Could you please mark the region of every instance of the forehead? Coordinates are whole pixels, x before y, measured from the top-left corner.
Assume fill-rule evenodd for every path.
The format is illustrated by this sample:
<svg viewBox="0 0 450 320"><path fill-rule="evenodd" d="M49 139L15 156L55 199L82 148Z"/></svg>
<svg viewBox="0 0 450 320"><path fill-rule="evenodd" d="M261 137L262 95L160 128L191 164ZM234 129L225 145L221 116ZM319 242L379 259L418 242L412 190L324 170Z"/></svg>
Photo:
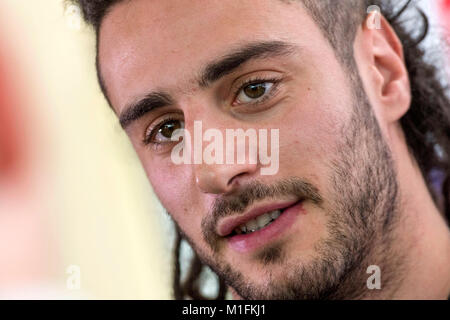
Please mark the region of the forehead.
<svg viewBox="0 0 450 320"><path fill-rule="evenodd" d="M195 90L196 83L192 81L204 64L221 56L237 45L251 41L266 40L279 40L294 43L300 39L305 43L312 45L317 42L317 30L299 1L265 0L252 1L232 0L164 0L157 1L134 0L118 2L104 19L99 34L99 51L100 71L113 107L118 113L131 98L144 95L146 90L164 88L171 88L175 91Z"/></svg>

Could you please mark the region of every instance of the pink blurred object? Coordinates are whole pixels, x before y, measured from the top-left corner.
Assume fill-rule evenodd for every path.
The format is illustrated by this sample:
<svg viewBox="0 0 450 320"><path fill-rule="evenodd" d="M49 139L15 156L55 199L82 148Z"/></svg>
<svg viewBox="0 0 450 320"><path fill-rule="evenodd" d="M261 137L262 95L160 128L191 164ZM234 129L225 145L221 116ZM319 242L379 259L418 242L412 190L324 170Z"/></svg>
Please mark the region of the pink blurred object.
<svg viewBox="0 0 450 320"><path fill-rule="evenodd" d="M450 0L441 0L439 8L439 12L441 13L441 18L442 22L450 32Z"/></svg>
<svg viewBox="0 0 450 320"><path fill-rule="evenodd" d="M52 276L55 256L54 245L50 232L51 227L45 203L39 192L45 188L45 181L37 185L33 177L37 169L32 164L37 160L32 158L31 145L36 142L29 132L30 118L26 115L28 104L31 99L26 79L22 79L18 56L5 42L4 37L0 37L0 83L0 299L20 297L26 297L39 298L39 294L32 294L41 291L40 287L46 286ZM41 140L37 142L44 144Z"/></svg>
<svg viewBox="0 0 450 320"><path fill-rule="evenodd" d="M11 77L11 71L6 69L6 65L11 69L10 65L8 66L8 59L5 55L6 50L0 42L0 53L2 54L0 57L0 176L3 176L13 174L20 170L20 163L24 156L23 145L19 138L20 126L20 121L18 121L18 112L19 108L18 97L14 93L11 83L15 81Z"/></svg>

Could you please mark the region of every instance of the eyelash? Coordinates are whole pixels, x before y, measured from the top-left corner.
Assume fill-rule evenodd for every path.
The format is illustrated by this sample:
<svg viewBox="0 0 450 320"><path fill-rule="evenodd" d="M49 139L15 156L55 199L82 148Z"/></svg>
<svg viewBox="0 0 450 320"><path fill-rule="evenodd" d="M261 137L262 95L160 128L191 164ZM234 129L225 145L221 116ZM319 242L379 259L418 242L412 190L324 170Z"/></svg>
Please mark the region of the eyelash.
<svg viewBox="0 0 450 320"><path fill-rule="evenodd" d="M247 80L242 84L235 90L233 95L234 99L233 100L233 104L236 99L241 91L242 90L246 87L253 84L257 84L266 83L268 82L273 83L273 86L269 92L261 100L250 103L246 103L241 105L248 105L252 106L264 103L265 101L269 99L277 92L278 86L282 79L276 78L269 78L263 79L265 78L254 77L256 78L249 79Z"/></svg>
<svg viewBox="0 0 450 320"><path fill-rule="evenodd" d="M269 92L260 100L250 103L243 104L248 106L248 105L252 106L264 103L264 102L272 97L277 91L278 85L282 80L278 78L268 78L264 79L264 78L255 77L247 80L237 88L234 92L233 97L234 97L233 101L235 101L241 91L246 87L253 84L269 83L267 82L273 83L273 86ZM147 134L148 130L146 132L142 142L145 145L152 145L156 148L166 143L152 141L158 130L166 123L172 121L181 121L174 117L170 117L165 119L151 129L149 134Z"/></svg>
<svg viewBox="0 0 450 320"><path fill-rule="evenodd" d="M153 145L156 147L162 145L166 143L152 141L152 140L157 133L157 132L162 126L168 122L175 121L181 121L181 120L174 117L168 117L160 122L150 130L147 130L143 139L142 143L145 145ZM147 132L150 131L148 135Z"/></svg>

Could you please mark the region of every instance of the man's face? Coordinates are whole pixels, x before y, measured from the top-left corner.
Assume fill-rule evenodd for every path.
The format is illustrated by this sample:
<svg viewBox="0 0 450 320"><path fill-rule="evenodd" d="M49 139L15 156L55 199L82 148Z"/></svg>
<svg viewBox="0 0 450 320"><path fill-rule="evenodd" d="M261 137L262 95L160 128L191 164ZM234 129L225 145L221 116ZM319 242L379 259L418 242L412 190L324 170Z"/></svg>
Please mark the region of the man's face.
<svg viewBox="0 0 450 320"><path fill-rule="evenodd" d="M338 296L335 284L358 281L365 276L364 256L372 257L371 264L384 264L372 247L381 242L381 212L378 219L372 219L369 214L376 216L376 211L394 211L385 204L393 204L396 188L388 153L366 102L355 98L354 87L328 42L299 2L287 3L279 0L237 1L166 0L162 1L133 0L122 2L112 8L101 26L99 51L100 69L111 104L123 123L157 196L204 261L227 280L241 296L249 298L321 297L327 294ZM169 141L171 130L183 127L193 135L195 121L201 121L203 129L219 129L225 138L225 129L268 129L279 129L279 171L273 175L260 175L262 163L228 164L174 164L170 154L177 142ZM150 98L139 112L126 113L130 107L146 97ZM261 228L267 221L256 219L269 211L271 223ZM239 229L245 225L247 229L261 229L241 235ZM370 202L370 192L381 195ZM365 286L363 279L357 286ZM378 171L369 171L375 165ZM351 294L358 295L355 288Z"/></svg>

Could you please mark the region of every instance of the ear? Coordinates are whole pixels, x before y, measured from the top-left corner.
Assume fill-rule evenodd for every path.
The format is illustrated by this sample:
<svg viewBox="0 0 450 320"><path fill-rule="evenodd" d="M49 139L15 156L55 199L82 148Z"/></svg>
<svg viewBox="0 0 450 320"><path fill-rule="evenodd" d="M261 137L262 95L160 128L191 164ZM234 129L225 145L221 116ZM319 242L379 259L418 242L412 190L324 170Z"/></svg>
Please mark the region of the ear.
<svg viewBox="0 0 450 320"><path fill-rule="evenodd" d="M405 64L402 44L392 27L382 15L376 12L372 12L367 18L359 34L358 45L355 41L355 53L362 76L366 78L365 85L369 97L377 115L382 126L388 126L399 121L408 112L411 102L411 97L410 84L407 70ZM373 23L374 19L378 19L377 23Z"/></svg>

